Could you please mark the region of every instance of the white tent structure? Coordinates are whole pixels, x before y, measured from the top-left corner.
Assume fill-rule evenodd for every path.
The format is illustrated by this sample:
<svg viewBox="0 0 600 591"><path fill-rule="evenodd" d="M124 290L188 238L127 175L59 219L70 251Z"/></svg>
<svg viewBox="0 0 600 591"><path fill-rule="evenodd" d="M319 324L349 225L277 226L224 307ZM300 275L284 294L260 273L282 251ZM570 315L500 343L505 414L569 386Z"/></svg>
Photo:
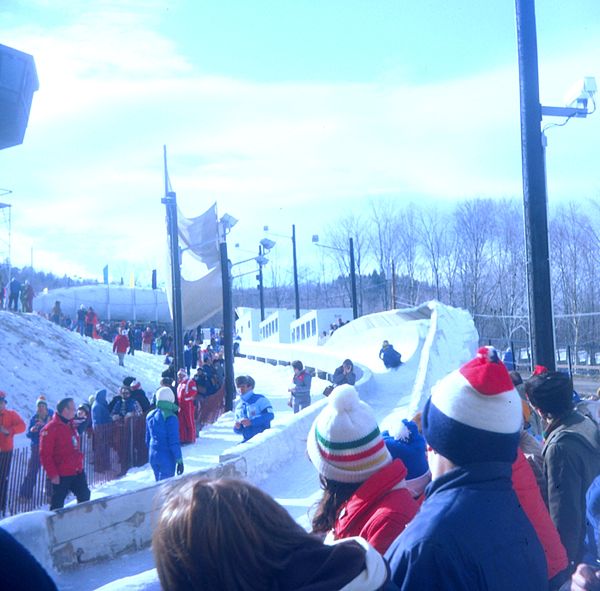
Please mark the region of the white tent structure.
<svg viewBox="0 0 600 591"><path fill-rule="evenodd" d="M33 307L34 311L49 314L56 301L60 302L62 312L75 320L77 309L82 305L86 308L93 307L101 320L120 320L124 319L139 322L148 322L153 321L166 324L172 321L165 291L138 287L134 288L118 285L99 284L56 289L41 293L34 298Z"/></svg>

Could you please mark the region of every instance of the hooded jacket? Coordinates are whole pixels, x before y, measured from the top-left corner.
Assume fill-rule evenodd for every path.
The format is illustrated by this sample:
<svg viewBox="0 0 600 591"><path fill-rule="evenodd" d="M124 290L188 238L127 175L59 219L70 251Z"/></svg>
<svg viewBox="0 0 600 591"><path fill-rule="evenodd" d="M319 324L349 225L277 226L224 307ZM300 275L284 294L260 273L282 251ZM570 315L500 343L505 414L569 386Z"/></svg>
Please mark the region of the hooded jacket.
<svg viewBox="0 0 600 591"><path fill-rule="evenodd" d="M99 425L108 424L112 422L110 414L109 407L107 400L107 391L104 389L97 391L91 410L92 422L93 428Z"/></svg>
<svg viewBox="0 0 600 591"><path fill-rule="evenodd" d="M586 525L585 509L586 505L586 493L595 477L600 473L600 438L597 425L590 419L573 410L566 416L553 422L548 429L542 453L544 460L544 472L546 477L549 508L549 512L561 538L570 562L577 564L582 560Z"/></svg>
<svg viewBox="0 0 600 591"><path fill-rule="evenodd" d="M340 508L333 532L335 539L359 536L366 540L383 555L389 546L402 532L418 511L418 505L406 487L404 480L408 472L402 461L397 459L379 470L363 483L344 505Z"/></svg>
<svg viewBox="0 0 600 591"><path fill-rule="evenodd" d="M83 454L80 449L80 438L73 421L65 421L57 411L51 420L42 430L40 436L40 457L42 465L50 479L60 476L72 476L83 471Z"/></svg>
<svg viewBox="0 0 600 591"><path fill-rule="evenodd" d="M548 589L546 562L542 547L532 526L519 504L511 483L511 464L507 462L481 462L455 468L438 477L427 487L425 500L418 514L399 537L393 542L385 556L391 568L393 582L403 591L441 590L448 591L534 591Z"/></svg>

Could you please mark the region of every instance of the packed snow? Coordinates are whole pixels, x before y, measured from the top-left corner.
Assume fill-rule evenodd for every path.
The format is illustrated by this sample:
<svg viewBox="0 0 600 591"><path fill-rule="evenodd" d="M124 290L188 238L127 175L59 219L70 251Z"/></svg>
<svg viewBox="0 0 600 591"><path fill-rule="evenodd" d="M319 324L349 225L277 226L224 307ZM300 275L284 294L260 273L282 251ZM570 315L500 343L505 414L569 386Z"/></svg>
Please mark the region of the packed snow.
<svg viewBox="0 0 600 591"><path fill-rule="evenodd" d="M0 340L5 362L0 369L0 388L8 393L9 407L17 410L26 420L35 411L35 399L43 392L52 406L64 396L72 396L77 401L84 401L99 388L107 388L109 395L116 394L124 376L134 375L149 394L157 387L164 366L162 357L138 352L125 358L125 368L119 367L110 343L89 339L63 329L36 315L0 312ZM403 318L401 312L363 317L341 328L330 338L325 348L338 354L340 362L347 356L371 371L372 384L362 398L370 404L382 425L409 414L415 384L423 367L423 342L427 343L429 319ZM159 589L150 549L67 573L51 573L61 590L126 589ZM320 497L318 476L305 454L300 454L285 465L266 475L257 484L282 504L299 523L308 528L310 510ZM273 403L275 415L272 428L285 429L294 416L287 403L292 374L291 368L235 358L235 374L251 374L256 379L256 391L266 395ZM233 413L224 413L216 423L203 429L196 444L183 447L184 462L187 473L217 464L221 453L239 443L240 437L232 432ZM442 375L449 364L454 366L470 357L476 344L476 335L469 317L465 314L465 331L447 331L441 351L429 342L427 356L434 350L436 357L429 362L438 365ZM131 469L124 477L94 489L92 499L114 495L144 487L155 482L150 466ZM402 353L404 363L398 370L386 370L377 356L383 339L387 339ZM313 404L323 399L321 393L328 382L314 377L312 386ZM23 435L15 438L16 445L26 445L27 441Z"/></svg>

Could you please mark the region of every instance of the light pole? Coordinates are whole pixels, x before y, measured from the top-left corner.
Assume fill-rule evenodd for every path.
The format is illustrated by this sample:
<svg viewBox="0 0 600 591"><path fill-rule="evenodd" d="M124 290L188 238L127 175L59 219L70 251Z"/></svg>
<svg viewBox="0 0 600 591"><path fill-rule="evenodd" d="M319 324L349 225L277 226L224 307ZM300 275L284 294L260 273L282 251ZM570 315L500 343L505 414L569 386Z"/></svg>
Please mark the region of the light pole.
<svg viewBox="0 0 600 591"><path fill-rule="evenodd" d="M298 271L297 260L296 237L296 228L294 223L292 226L292 234L291 238L292 242L293 264L293 277L294 285L295 307L295 314L297 320L300 316L300 299L299 294ZM264 226L263 230L275 236L284 238L288 238L288 236L273 233L269 231L269 226Z"/></svg>
<svg viewBox="0 0 600 591"><path fill-rule="evenodd" d="M11 219L12 205L7 203L0 203L0 210L7 210L8 214L8 235L7 248L8 246L7 255L7 289L10 284L11 278L12 265L11 258ZM4 303L8 309L8 296ZM3 195L11 193L12 191L7 190Z"/></svg>
<svg viewBox="0 0 600 591"><path fill-rule="evenodd" d="M351 294L353 313L353 319L358 318L357 291L356 284L356 275L354 251L354 242L351 236L349 240L350 276L351 286ZM342 252L346 250L328 245L319 244L319 235L313 235L312 240L313 244L320 247Z"/></svg>
<svg viewBox="0 0 600 591"><path fill-rule="evenodd" d="M264 292L263 275L263 266L268 263L268 259L265 258L264 254L269 252L275 245L275 242L267 238L262 238L259 244L259 248L258 255L255 259L259 266L259 271L258 276L259 286L258 284L260 307L261 321L264 321L265 317Z"/></svg>

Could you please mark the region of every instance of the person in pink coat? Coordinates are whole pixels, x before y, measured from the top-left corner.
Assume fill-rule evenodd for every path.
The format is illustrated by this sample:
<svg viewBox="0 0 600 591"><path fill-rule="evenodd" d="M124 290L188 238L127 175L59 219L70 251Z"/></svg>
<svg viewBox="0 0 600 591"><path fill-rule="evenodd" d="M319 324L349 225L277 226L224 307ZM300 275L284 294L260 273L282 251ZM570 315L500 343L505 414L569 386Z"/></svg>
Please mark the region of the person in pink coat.
<svg viewBox="0 0 600 591"><path fill-rule="evenodd" d="M182 368L178 372L177 398L180 410L179 413L179 431L181 444L192 443L196 442L196 433L194 416L195 408L195 400L198 392L196 382L187 376L186 370Z"/></svg>

